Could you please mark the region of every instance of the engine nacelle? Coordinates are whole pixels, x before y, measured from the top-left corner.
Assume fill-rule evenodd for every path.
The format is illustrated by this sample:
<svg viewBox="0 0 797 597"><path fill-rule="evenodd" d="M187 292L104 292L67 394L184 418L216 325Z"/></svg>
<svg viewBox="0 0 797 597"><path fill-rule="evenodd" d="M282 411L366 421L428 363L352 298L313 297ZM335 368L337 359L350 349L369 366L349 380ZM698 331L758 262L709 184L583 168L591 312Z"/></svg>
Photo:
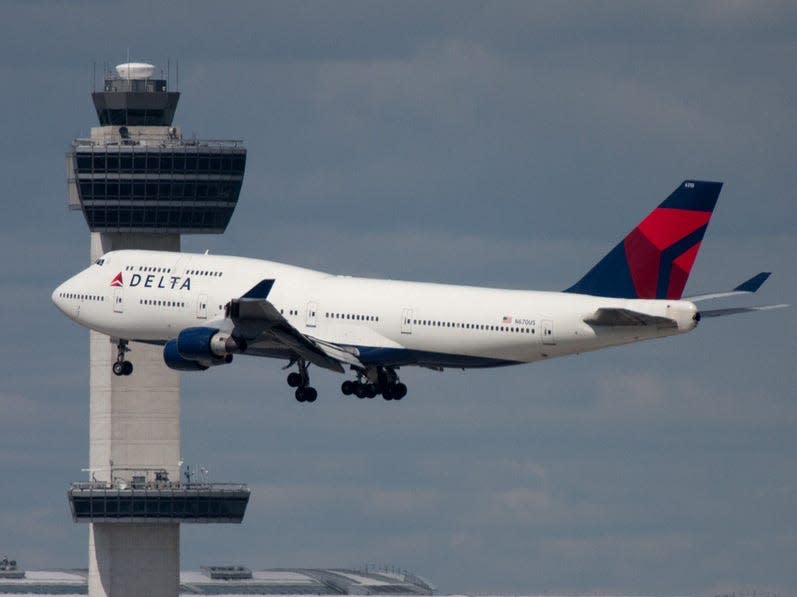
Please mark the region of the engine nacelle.
<svg viewBox="0 0 797 597"><path fill-rule="evenodd" d="M245 344L243 340L237 340L215 328L196 327L182 330L177 338L170 340L165 344L163 352L164 361L169 368L182 371L201 371L213 366L221 365L230 363L233 358L233 353L245 351Z"/></svg>
<svg viewBox="0 0 797 597"><path fill-rule="evenodd" d="M241 352L245 349L241 341L237 341L230 335L215 328L201 327L182 329L177 338L177 351L182 358L195 361L215 361L230 362L233 353Z"/></svg>
<svg viewBox="0 0 797 597"><path fill-rule="evenodd" d="M171 339L165 345L163 351L164 362L169 368L180 371L201 371L205 370L209 367L197 361L185 359L178 353L177 340Z"/></svg>

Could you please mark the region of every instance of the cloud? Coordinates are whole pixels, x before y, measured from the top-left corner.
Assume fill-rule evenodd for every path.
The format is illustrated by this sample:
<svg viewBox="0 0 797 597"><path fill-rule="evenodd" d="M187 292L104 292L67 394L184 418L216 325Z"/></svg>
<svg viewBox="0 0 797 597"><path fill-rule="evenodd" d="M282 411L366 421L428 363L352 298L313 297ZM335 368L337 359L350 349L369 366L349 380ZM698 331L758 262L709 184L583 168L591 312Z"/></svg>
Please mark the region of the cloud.
<svg viewBox="0 0 797 597"><path fill-rule="evenodd" d="M11 3L0 26L0 74L13 83L0 100L3 113L39 116L6 119L6 210L0 244L4 285L0 474L16 482L4 487L3 537L30 561L85 566L85 529L71 525L62 488L87 460L86 334L49 304L51 288L86 263L89 245L82 216L66 211L63 155L73 137L86 136L95 119L89 97L92 62L122 62L126 48L159 64L179 57L182 98L175 123L201 137L243 138L250 154L241 202L225 236L185 236L185 249L270 258L340 273L520 288L561 289L579 277L684 177L714 177L727 182L688 290L725 289L759 270L776 272L757 300L780 303L797 293L793 150L795 110L793 77L795 8L791 3L605 4L505 2L499 7L468 2L239 3L223 13L210 1L141 6ZM256 489L244 526L183 529L184 566L195 567L223 549L226 559L260 567L395 562L429 576L443 591L696 593L706 587L776 586L780 594L794 593L794 527L795 321L790 311L706 322L687 336L515 368L466 372L401 369L411 393L399 404L339 396L340 375L311 370L320 398L314 406L295 403L278 362L237 356L234 365L182 378L182 450L185 461L208 465L217 480L246 480ZM135 39L107 25L123 14ZM49 522L60 529L54 538L39 528Z"/></svg>
<svg viewBox="0 0 797 597"><path fill-rule="evenodd" d="M618 422L631 423L649 421L660 423L671 423L688 420L693 424L756 425L793 425L795 414L790 406L759 392L750 393L746 388L735 391L724 386L719 392L715 380L697 376L698 370L690 374L680 373L663 373L659 371L648 370L644 371L616 371L601 375L597 383L598 401L597 407L602 417Z"/></svg>
<svg viewBox="0 0 797 597"><path fill-rule="evenodd" d="M34 419L37 415L41 414L41 410L40 406L30 399L20 395L0 393L0 410L4 415L1 420L4 426L7 425L11 427L23 421L28 422Z"/></svg>

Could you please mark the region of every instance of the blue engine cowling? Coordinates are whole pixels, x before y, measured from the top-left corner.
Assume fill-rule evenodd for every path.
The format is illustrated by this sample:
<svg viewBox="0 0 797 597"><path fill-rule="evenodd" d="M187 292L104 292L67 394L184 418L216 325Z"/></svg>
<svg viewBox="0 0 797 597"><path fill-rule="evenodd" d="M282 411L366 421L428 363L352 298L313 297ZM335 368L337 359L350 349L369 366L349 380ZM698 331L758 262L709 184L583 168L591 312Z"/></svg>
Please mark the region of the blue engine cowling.
<svg viewBox="0 0 797 597"><path fill-rule="evenodd" d="M214 359L224 355L226 351L221 351L223 354L217 354L213 350L211 344L215 336L221 333L217 328L201 327L193 327L182 330L177 337L177 350L181 357L190 360L203 360Z"/></svg>
<svg viewBox="0 0 797 597"><path fill-rule="evenodd" d="M232 362L232 353L244 350L243 340L236 341L230 335L215 328L203 327L195 327L182 330L176 339L170 340L164 347L164 360L169 367L178 370L189 371L204 370L211 366L224 364Z"/></svg>
<svg viewBox="0 0 797 597"><path fill-rule="evenodd" d="M164 362L169 368L180 371L201 371L205 370L209 367L197 361L185 359L179 354L178 350L177 339L171 339L165 345L163 351Z"/></svg>

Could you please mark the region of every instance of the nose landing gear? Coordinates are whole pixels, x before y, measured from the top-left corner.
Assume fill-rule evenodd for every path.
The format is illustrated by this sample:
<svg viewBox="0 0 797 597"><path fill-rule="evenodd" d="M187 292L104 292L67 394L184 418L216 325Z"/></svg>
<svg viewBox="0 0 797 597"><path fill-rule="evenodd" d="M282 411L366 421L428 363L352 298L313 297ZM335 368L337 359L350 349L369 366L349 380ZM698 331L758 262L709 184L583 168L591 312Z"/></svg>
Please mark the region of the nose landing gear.
<svg viewBox="0 0 797 597"><path fill-rule="evenodd" d="M117 357L115 362L113 363L112 368L113 373L117 376L129 376L133 371L133 364L129 361L125 360L125 354L130 351L127 340L119 339L117 342Z"/></svg>

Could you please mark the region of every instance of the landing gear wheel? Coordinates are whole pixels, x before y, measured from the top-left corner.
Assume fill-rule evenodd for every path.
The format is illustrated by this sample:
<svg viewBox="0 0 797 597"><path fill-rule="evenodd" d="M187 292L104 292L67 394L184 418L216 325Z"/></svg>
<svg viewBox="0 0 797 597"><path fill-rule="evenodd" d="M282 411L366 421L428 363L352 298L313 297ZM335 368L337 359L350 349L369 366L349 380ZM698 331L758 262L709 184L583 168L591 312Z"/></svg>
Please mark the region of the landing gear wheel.
<svg viewBox="0 0 797 597"><path fill-rule="evenodd" d="M116 343L117 351L116 361L112 365L112 371L116 376L129 375L133 372L133 366L131 362L125 360L125 354L131 350L128 347L128 340L122 339L118 339Z"/></svg>
<svg viewBox="0 0 797 597"><path fill-rule="evenodd" d="M133 364L129 361L117 361L113 363L112 368L113 373L117 376L126 376L130 375L133 371Z"/></svg>
<svg viewBox="0 0 797 597"><path fill-rule="evenodd" d="M376 371L370 370L359 372L356 380L342 382L341 391L346 396L353 394L361 399L366 398L371 399L380 395L387 401L400 400L407 395L407 386L400 382L393 368L379 366Z"/></svg>
<svg viewBox="0 0 797 597"><path fill-rule="evenodd" d="M302 380L302 376L297 372L291 372L287 377L287 384L291 387L300 387Z"/></svg>
<svg viewBox="0 0 797 597"><path fill-rule="evenodd" d="M395 384L394 388L392 392L394 400L400 400L406 396L408 390L406 385L400 382Z"/></svg>
<svg viewBox="0 0 797 597"><path fill-rule="evenodd" d="M295 393L295 397L297 401L302 402L315 402L317 398L317 392L315 388L307 386L309 387L300 387L296 389Z"/></svg>

